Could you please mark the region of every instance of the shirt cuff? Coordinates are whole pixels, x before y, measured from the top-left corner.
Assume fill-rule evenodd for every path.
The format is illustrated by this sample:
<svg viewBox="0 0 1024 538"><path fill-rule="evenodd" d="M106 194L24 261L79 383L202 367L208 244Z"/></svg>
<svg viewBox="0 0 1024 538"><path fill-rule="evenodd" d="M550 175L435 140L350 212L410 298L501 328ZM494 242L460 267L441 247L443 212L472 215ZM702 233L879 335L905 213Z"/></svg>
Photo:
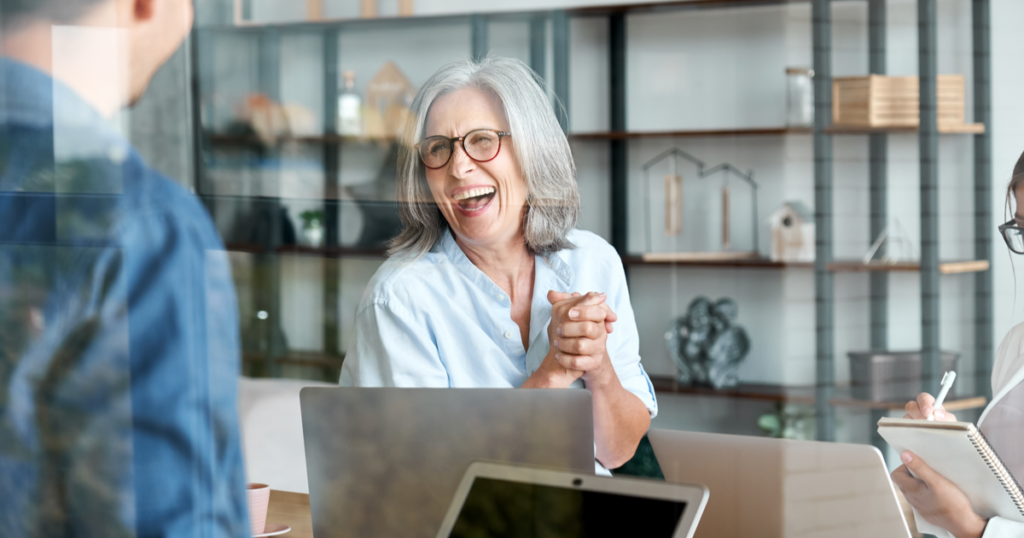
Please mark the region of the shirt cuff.
<svg viewBox="0 0 1024 538"><path fill-rule="evenodd" d="M981 538L1007 538L1021 536L1024 532L1024 523L1016 522L999 517L992 517L988 522L984 532Z"/></svg>

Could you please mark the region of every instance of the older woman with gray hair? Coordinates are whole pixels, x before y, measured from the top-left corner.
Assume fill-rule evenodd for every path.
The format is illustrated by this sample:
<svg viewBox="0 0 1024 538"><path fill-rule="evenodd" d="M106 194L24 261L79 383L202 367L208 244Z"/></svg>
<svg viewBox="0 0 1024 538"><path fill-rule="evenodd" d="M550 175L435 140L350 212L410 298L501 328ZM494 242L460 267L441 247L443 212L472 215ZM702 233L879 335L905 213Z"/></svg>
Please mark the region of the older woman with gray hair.
<svg viewBox="0 0 1024 538"><path fill-rule="evenodd" d="M391 256L374 275L357 310L356 333L342 369L340 383L347 386L585 388L593 393L596 459L607 468L616 468L630 459L658 409L653 388L639 361L637 332L621 261L614 248L595 234L575 229L580 204L570 146L534 73L519 60L491 57L478 62L456 62L441 68L422 86L411 107L416 121L409 126L398 164L398 193L405 230L391 242Z"/></svg>

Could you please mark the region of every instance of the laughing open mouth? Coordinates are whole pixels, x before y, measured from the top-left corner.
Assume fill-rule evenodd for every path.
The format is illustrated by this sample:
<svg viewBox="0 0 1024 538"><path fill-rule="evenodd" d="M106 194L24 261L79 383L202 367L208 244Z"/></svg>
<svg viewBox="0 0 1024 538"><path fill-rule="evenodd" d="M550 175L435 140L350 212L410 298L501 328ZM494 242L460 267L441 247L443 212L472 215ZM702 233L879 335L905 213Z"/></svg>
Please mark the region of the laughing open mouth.
<svg viewBox="0 0 1024 538"><path fill-rule="evenodd" d="M475 188L457 193L452 197L464 211L476 211L486 207L496 194L496 188L489 186Z"/></svg>

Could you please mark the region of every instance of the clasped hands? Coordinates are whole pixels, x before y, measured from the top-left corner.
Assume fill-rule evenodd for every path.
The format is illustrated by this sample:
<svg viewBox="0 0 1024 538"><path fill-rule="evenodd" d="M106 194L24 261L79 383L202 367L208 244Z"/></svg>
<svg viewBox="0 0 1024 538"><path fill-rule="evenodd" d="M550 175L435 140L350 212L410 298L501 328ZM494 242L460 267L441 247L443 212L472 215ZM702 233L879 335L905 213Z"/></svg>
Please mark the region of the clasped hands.
<svg viewBox="0 0 1024 538"><path fill-rule="evenodd" d="M605 303L606 294L591 292L586 294L549 291L548 298L552 305L551 319L548 329L550 348L540 368L547 369L554 386L567 386L582 377L590 388L603 383L613 371L606 345L608 336L613 330L613 323L618 320L615 312Z"/></svg>
<svg viewBox="0 0 1024 538"><path fill-rule="evenodd" d="M901 454L902 465L891 473L892 480L903 492L907 500L922 518L949 531L957 538L977 538L981 537L988 522L975 513L968 498L956 485L932 469L924 461L908 450ZM941 406L934 408L935 399L929 394L923 393L918 396L917 400L907 403L905 409L907 413L903 418L912 419L925 419L935 411L934 417L936 421L956 421L956 417L945 411Z"/></svg>

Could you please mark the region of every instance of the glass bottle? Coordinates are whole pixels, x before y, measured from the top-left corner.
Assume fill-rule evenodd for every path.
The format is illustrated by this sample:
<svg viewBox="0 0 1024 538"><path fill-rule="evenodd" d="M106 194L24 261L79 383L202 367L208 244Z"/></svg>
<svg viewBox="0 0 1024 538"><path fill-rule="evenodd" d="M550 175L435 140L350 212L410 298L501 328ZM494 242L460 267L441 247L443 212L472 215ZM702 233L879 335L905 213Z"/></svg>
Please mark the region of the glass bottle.
<svg viewBox="0 0 1024 538"><path fill-rule="evenodd" d="M793 127L811 127L814 122L814 97L812 80L814 76L814 70L806 68L786 68L788 98L787 125Z"/></svg>
<svg viewBox="0 0 1024 538"><path fill-rule="evenodd" d="M361 136L363 132L362 111L362 99L355 90L355 73L351 71L343 71L344 83L339 92L337 106L337 131L340 136Z"/></svg>

